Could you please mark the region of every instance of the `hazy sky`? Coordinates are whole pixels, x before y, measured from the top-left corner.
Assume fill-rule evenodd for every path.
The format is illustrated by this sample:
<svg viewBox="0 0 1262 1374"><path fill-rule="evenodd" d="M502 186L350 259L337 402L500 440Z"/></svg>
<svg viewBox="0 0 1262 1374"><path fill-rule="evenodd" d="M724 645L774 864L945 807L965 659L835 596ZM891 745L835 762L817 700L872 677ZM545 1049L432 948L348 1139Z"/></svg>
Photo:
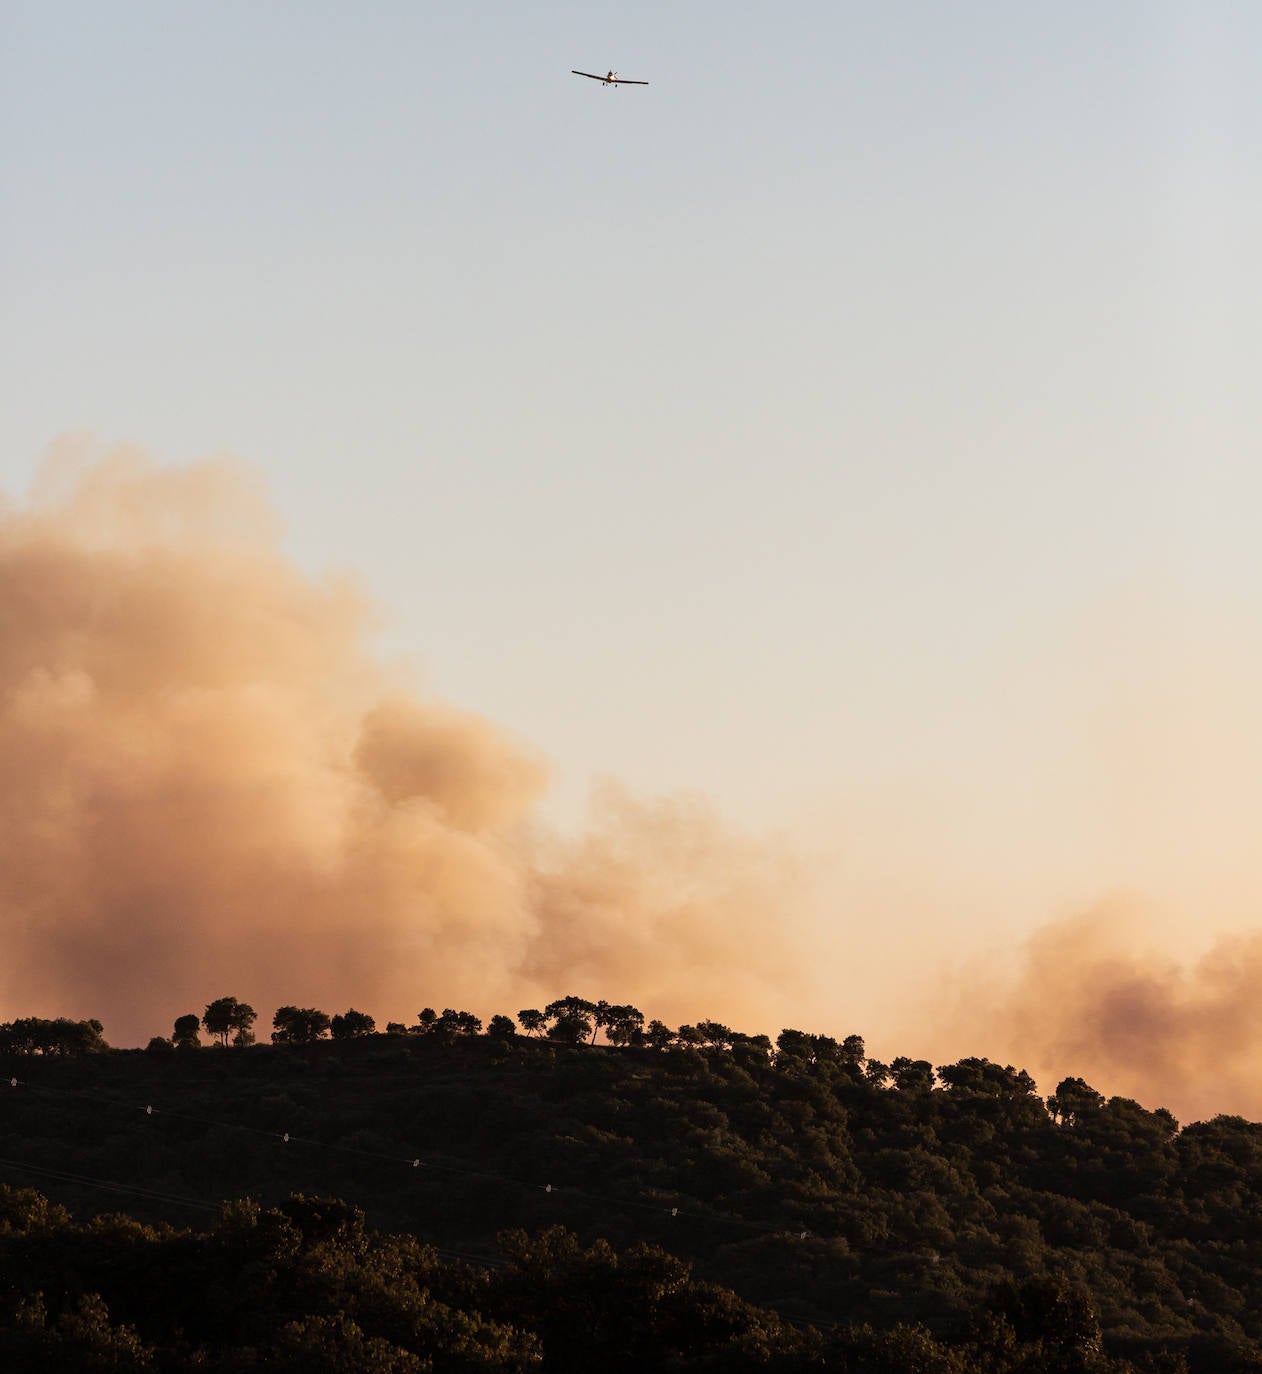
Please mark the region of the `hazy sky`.
<svg viewBox="0 0 1262 1374"><path fill-rule="evenodd" d="M351 569L385 612L382 651L416 661L425 689L496 721L553 761L551 815L573 824L592 778L609 773L643 796L694 788L742 828L780 828L831 865L827 921L843 944L934 927L933 951L980 948L1123 889L1150 899L1176 939L1258 924L1262 638L1262 354L1260 10L1230 3L713 3L61 3L0 4L1 488L19 499L49 442L71 430L141 444L164 463L229 451L261 472L303 570ZM650 80L648 88L608 90L568 74L572 66Z"/></svg>

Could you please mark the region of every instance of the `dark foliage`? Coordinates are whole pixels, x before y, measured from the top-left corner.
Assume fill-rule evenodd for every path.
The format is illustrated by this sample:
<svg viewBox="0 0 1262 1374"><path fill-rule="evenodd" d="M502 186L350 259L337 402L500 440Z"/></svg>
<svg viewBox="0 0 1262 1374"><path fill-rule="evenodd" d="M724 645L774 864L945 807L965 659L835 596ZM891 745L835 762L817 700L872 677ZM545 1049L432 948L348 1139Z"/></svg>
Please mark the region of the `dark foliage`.
<svg viewBox="0 0 1262 1374"><path fill-rule="evenodd" d="M221 1045L227 1045L229 1037L233 1036L233 1043L241 1046L253 1044L255 1039L252 1027L257 1015L253 1008L230 995L216 999L207 1006L202 1017L202 1023L210 1034L218 1038Z"/></svg>
<svg viewBox="0 0 1262 1374"><path fill-rule="evenodd" d="M354 1039L375 1033L375 1019L370 1015L351 1008L345 1013L333 1015L330 1022L330 1031L334 1040Z"/></svg>
<svg viewBox="0 0 1262 1374"><path fill-rule="evenodd" d="M189 1221L179 1200L259 1199L247 1234L324 1226L380 1263L421 1240L499 1265L491 1275L446 1264L425 1270L417 1285L465 1319L514 1333L495 1360L545 1360L544 1368L631 1368L897 1370L1229 1371L1262 1368L1262 1126L1229 1116L1179 1129L1172 1116L1066 1078L1045 1104L1024 1072L976 1058L936 1067L904 1058L887 1067L865 1058L862 1041L783 1031L777 1046L707 1020L677 1032L624 1019L626 1045L588 1043L617 1025L622 1008L562 998L517 1036L498 1017L479 1035L465 1013L443 1012L382 1035L181 1053L27 1053L10 1061L20 1084L0 1095L0 1178L34 1183L83 1215L121 1203L101 1182L145 1190L122 1198L137 1226ZM270 1368L465 1368L350 1302L309 1306L284 1298L285 1321L256 1313ZM138 1342L168 1369L168 1338L83 1258L71 1289L10 1275L8 1330L27 1342ZM374 1239L327 1204L297 1220L290 1194L347 1198L375 1227L411 1237ZM167 1258L144 1271L164 1293L179 1247L210 1244L158 1230ZM219 1283L201 1251L184 1280L195 1289ZM691 1306L674 1312L666 1298L678 1290ZM180 1339L198 1345L191 1316Z"/></svg>
<svg viewBox="0 0 1262 1374"><path fill-rule="evenodd" d="M1004 1286L985 1307L971 1332L952 1342L905 1323L882 1332L866 1324L837 1325L828 1331L790 1322L694 1275L692 1266L659 1247L641 1244L620 1252L603 1240L587 1246L565 1228L503 1234L494 1260L475 1266L447 1256L407 1235L373 1234L359 1209L336 1199L293 1195L269 1209L247 1200L224 1204L214 1222L202 1232L146 1225L114 1213L80 1224L32 1190L0 1188L0 1363L15 1374L43 1371L291 1371L296 1374L416 1374L420 1371L521 1374L528 1370L638 1374L643 1370L963 1374L1023 1374L1055 1370L1081 1374L1118 1374L1136 1366L1101 1355L1100 1329L1088 1296L1063 1281Z"/></svg>
<svg viewBox="0 0 1262 1374"><path fill-rule="evenodd" d="M272 1043L279 1045L300 1045L311 1044L329 1034L332 1023L331 1019L325 1012L312 1008L300 1008L293 1006L284 1006L276 1010L273 1019Z"/></svg>
<svg viewBox="0 0 1262 1374"><path fill-rule="evenodd" d="M0 1026L0 1056L76 1056L104 1051L109 1048L104 1039L102 1023L95 1019L76 1021L65 1018L47 1019L28 1016Z"/></svg>

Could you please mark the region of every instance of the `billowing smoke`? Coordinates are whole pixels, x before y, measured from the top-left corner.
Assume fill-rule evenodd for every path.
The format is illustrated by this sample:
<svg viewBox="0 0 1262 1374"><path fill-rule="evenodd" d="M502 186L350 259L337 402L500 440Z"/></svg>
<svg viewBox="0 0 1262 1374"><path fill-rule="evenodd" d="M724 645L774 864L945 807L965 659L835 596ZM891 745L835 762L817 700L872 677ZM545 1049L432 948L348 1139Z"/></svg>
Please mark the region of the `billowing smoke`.
<svg viewBox="0 0 1262 1374"><path fill-rule="evenodd" d="M425 698L373 656L374 610L348 579L310 580L280 553L276 523L250 472L226 460L163 469L133 450L90 461L70 450L48 462L28 503L0 511L0 1021L19 1015L100 1016L113 1043L139 1043L220 994L242 997L266 1016L279 1002L363 1010L408 1022L423 1004L508 1012L568 993L636 1002L651 1016L774 1019L804 964L772 915L793 901L791 871L777 851L728 834L699 801L636 802L611 787L597 800L590 832L565 842L544 836L533 815L549 770L533 751L481 718Z"/></svg>
<svg viewBox="0 0 1262 1374"><path fill-rule="evenodd" d="M1151 948L1152 911L1141 901L1117 898L1082 914L1052 922L1029 938L1016 971L989 979L980 968L956 983L954 1007L939 1007L932 1039L942 1054L982 1054L1029 1068L1046 1095L1063 1076L1079 1076L1104 1093L1134 1097L1148 1107L1166 1106L1184 1121L1230 1112L1262 1118L1262 1087L1257 1074L1262 1058L1262 931L1220 937L1208 953L1190 963L1173 959Z"/></svg>
<svg viewBox="0 0 1262 1374"><path fill-rule="evenodd" d="M223 460L163 469L133 450L95 458L71 444L46 463L28 501L0 509L0 1021L23 1015L100 1016L113 1043L140 1043L221 994L246 999L264 1015L287 1002L410 1021L424 1004L508 1013L569 993L631 1002L671 1022L716 1016L749 1031L867 1032L875 1053L997 1057L1032 1069L1045 1092L1068 1073L1188 1119L1224 1110L1262 1116L1262 939L1255 827L1262 800L1261 657L1229 636L1175 656L1166 624L1146 638L1164 648L1155 665L1131 619L1108 637L1124 667L1104 710L1084 685L1091 730L1018 729L1014 738L1057 742L1038 788L1005 793L994 750L976 749L971 778L994 773L990 804L879 807L867 790L829 836L849 857L827 925L809 917L804 880L782 847L736 835L698 798L639 801L612 783L597 792L585 830L556 837L538 819L550 769L534 751L485 720L429 698L373 652L376 611L349 578L310 579L281 553L277 523L250 470ZM971 969L944 1007L942 967L968 955L979 934L1033 924L1121 881L1149 895L1043 926L1005 971ZM1187 957L1189 912L1198 930L1229 930L1204 957ZM1185 928L1178 939L1162 928L1162 901ZM906 1024L924 982L925 1025ZM1038 755L1021 756L1020 778L1038 777Z"/></svg>

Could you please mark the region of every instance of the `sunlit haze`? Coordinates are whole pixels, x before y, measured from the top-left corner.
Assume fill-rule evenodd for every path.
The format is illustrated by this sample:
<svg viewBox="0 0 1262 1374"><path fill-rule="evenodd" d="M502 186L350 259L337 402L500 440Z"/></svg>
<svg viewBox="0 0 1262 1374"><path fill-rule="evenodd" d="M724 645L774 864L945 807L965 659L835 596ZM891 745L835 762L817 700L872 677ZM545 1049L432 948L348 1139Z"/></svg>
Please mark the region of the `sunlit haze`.
<svg viewBox="0 0 1262 1374"><path fill-rule="evenodd" d="M137 1044L221 994L411 1020L423 1004L507 1012L567 993L636 1001L651 1015L865 1035L875 1054L986 1055L1030 1067L1045 1092L1063 1072L1183 1113L1262 1112L1262 614L1262 352L1260 12L1227 3L1009 4L417 4L47 3L0 10L0 378L0 1015L101 1016L112 1043ZM612 90L569 74L574 67L649 81Z"/></svg>

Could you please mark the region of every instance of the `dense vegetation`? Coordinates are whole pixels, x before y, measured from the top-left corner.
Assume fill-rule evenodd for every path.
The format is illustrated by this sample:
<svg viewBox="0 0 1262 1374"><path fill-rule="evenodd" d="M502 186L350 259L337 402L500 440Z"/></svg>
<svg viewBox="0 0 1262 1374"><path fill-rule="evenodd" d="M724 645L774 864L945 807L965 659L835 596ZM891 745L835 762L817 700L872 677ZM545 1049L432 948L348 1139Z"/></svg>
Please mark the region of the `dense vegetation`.
<svg viewBox="0 0 1262 1374"><path fill-rule="evenodd" d="M310 1009L280 1008L272 1045L197 1047L196 1025L139 1051L67 1050L21 1050L1 1026L0 1178L36 1186L89 1220L76 1224L29 1192L9 1192L0 1206L0 1352L9 1368L89 1367L188 1369L712 1369L1262 1371L1262 1127L1231 1116L1180 1128L1172 1117L1067 1078L1044 1103L1027 1074L985 1061L871 1063L859 1042L783 1032L776 1045L708 1023L655 1037L622 1017L621 1045L588 1045L580 999L561 999L523 1036L505 1016L487 1025L454 1011L379 1035L355 1012L311 1035Z"/></svg>

